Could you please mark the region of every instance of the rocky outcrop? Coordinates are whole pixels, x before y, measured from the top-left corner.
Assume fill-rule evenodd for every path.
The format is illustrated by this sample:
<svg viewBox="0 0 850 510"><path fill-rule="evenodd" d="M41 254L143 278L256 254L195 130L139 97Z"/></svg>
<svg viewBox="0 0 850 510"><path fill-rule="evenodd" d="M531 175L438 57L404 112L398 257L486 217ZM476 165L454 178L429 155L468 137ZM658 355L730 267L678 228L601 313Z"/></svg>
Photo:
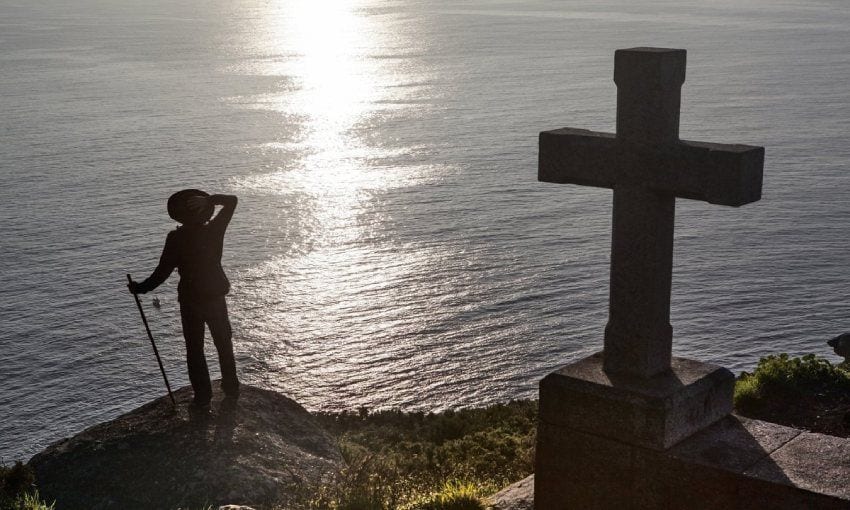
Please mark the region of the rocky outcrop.
<svg viewBox="0 0 850 510"><path fill-rule="evenodd" d="M531 475L526 478L507 487L490 498L489 505L489 510L533 510L534 506L534 475Z"/></svg>
<svg viewBox="0 0 850 510"><path fill-rule="evenodd" d="M319 427L310 414L294 401L278 393L244 385L239 400L227 399L216 390L210 411L195 411L188 405L193 393L188 387L175 392L177 407L173 407L167 395L112 421L88 429L74 437L57 442L30 460L29 465L34 468L40 493L48 501L57 500L56 509L147 509L205 508L226 504L266 505L291 501L333 474L344 462L332 437Z"/></svg>

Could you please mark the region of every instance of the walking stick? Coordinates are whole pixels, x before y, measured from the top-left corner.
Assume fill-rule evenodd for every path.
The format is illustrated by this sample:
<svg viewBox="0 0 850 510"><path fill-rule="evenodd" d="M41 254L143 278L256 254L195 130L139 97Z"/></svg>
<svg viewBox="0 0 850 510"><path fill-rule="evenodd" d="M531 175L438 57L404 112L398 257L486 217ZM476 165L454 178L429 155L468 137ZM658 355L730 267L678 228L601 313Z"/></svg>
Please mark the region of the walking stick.
<svg viewBox="0 0 850 510"><path fill-rule="evenodd" d="M171 400L173 405L176 407L176 403L159 354L150 329L140 301L137 294L134 291L133 295L149 338L156 357ZM127 274L128 283L132 283L132 279L130 274Z"/></svg>

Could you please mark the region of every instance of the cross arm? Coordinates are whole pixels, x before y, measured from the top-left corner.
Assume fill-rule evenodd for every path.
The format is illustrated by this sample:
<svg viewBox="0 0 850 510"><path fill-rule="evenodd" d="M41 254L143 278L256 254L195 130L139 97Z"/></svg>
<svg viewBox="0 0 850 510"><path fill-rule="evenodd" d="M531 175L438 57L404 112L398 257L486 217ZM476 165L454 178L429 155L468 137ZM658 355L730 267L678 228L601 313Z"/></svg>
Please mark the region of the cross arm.
<svg viewBox="0 0 850 510"><path fill-rule="evenodd" d="M620 168L622 164L619 159L615 134L580 129L563 128L555 130L540 132L539 140L538 180L544 182L612 188L620 179Z"/></svg>
<svg viewBox="0 0 850 510"><path fill-rule="evenodd" d="M700 200L719 205L740 206L760 200L763 176L764 147L735 144L724 144L688 141L683 140L679 142L676 150L659 165L668 178L676 179L676 195L680 197Z"/></svg>
<svg viewBox="0 0 850 510"><path fill-rule="evenodd" d="M615 134L568 128L540 132L539 145L538 181L575 184L609 188L619 185L635 186L653 189L661 193L723 205L738 206L760 200L764 154L763 147L683 141L657 147L625 142L616 138Z"/></svg>

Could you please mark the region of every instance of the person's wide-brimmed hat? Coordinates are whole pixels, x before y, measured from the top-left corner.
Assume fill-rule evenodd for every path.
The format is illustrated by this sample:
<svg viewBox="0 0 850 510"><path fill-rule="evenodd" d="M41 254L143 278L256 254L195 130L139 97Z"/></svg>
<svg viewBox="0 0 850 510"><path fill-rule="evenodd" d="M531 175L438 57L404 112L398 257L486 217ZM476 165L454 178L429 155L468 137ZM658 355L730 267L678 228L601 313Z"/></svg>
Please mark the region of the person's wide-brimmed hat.
<svg viewBox="0 0 850 510"><path fill-rule="evenodd" d="M201 190L195 189L185 189L172 194L169 198L167 204L168 213L171 218L181 223L202 223L207 221L212 215L214 207L211 205L201 213L196 215L188 209L188 199L194 196L203 196L208 198L209 194Z"/></svg>

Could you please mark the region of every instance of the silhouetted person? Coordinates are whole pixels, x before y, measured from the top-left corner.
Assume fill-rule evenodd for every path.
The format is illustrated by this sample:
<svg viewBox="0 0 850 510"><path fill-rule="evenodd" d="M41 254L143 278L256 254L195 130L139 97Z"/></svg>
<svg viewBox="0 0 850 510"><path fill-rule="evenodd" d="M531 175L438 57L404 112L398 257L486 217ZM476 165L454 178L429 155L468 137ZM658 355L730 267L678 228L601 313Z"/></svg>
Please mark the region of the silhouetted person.
<svg viewBox="0 0 850 510"><path fill-rule="evenodd" d="M227 396L234 397L238 395L239 389L232 344L232 334L225 298L230 288L230 284L221 266L224 234L237 204L237 197L230 195L209 195L201 190L187 189L174 194L169 198L167 206L169 216L183 225L168 233L159 264L149 278L139 283L133 282L127 285L132 293L147 293L162 284L176 267L180 275L178 291L183 331L186 344L188 372L194 392L194 403L203 406L209 403L212 393L211 383L204 353L204 327L208 326L218 353L222 377L221 386ZM221 206L221 210L211 219L216 206Z"/></svg>

